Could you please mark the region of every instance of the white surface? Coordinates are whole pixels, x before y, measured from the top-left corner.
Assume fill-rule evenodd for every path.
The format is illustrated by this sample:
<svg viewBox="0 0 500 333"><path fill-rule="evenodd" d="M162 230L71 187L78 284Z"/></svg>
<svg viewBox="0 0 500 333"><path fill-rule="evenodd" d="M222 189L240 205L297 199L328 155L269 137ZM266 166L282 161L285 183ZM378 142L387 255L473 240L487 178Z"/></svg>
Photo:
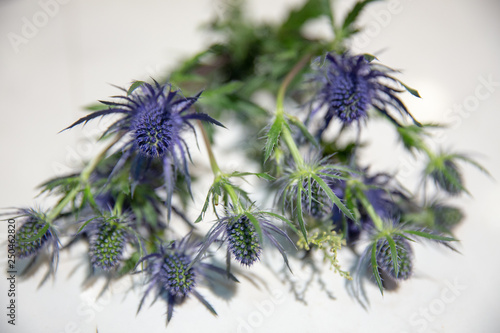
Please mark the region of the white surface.
<svg viewBox="0 0 500 333"><path fill-rule="evenodd" d="M58 12L16 51L9 42L8 33L21 34L24 16L30 21L42 10L38 1L18 0L0 0L0 157L0 207L33 205L36 193L34 186L62 170L73 168L94 149L79 129L63 134L55 134L83 114L80 107L117 93L108 83L125 86L132 80L153 77L209 43L208 37L199 31L198 26L219 10L213 1L118 1L72 0L59 7ZM266 279L271 293L258 289L243 279L235 297L226 301L202 289L219 313L219 318L214 318L194 299L178 307L168 330L174 332L382 332L499 332L500 324L497 317L500 304L498 242L500 236L499 185L472 168L465 166L466 183L474 198L461 198L454 201L466 211L467 219L457 232L463 256L430 247L416 247L416 276L396 293L388 293L382 298L373 286L367 286L372 307L366 312L347 295L341 278L328 271L323 275L337 299L329 300L315 283L307 295L308 306L296 302L285 286L262 265L255 272ZM404 98L418 120L449 122L453 124L440 141L441 146L471 153L492 172L495 179L500 179L499 130L500 85L496 85L490 95L469 111L459 113L453 106L472 101L481 82L481 77L500 82L499 2L492 0L419 1L401 0L398 7L388 8L388 2L373 5L363 16L363 21L373 30L353 45L361 51L377 54L384 64L404 70L403 80L420 91L423 99ZM68 277L70 271L81 263L82 252L75 248L69 255L63 256L56 281L36 290L40 276L18 283L18 325L14 328L6 324L5 305L7 287L5 278L0 279L0 332L94 332L97 326L100 332L164 332L165 307L162 301L134 316L141 291L130 292L124 301L118 284L114 296L93 303L96 288L85 291L81 286L84 271L81 267L74 276ZM407 178L418 176L418 162L398 158L391 131L386 131L383 125L376 124L368 129L373 148L366 150L365 161L380 169L406 169ZM271 19L282 16L284 6L301 1L260 1L251 1L253 14L258 18ZM304 279L306 274L296 263L296 280ZM451 288L448 283L463 285L463 289ZM352 1L337 1L344 7ZM6 255L0 254L3 265Z"/></svg>

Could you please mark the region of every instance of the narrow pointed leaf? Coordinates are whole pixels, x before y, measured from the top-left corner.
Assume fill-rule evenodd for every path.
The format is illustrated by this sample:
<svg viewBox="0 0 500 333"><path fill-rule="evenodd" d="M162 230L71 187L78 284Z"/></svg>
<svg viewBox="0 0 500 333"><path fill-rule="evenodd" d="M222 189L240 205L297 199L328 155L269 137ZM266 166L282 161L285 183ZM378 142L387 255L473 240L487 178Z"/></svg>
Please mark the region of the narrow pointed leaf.
<svg viewBox="0 0 500 333"><path fill-rule="evenodd" d="M450 237L437 235L421 231L413 230L405 230L404 233L409 234L415 235L421 237L422 237L433 240L446 241L457 241L457 239Z"/></svg>
<svg viewBox="0 0 500 333"><path fill-rule="evenodd" d="M387 235L386 238L389 244L391 253L391 256L393 264L395 275L397 278L399 275L399 259L397 249L395 242L391 236Z"/></svg>
<svg viewBox="0 0 500 333"><path fill-rule="evenodd" d="M354 221L356 220L355 218L349 210L334 193L329 186L325 183L323 179L316 175L312 175L312 178L318 183L328 196L333 203L349 218Z"/></svg>
<svg viewBox="0 0 500 333"><path fill-rule="evenodd" d="M274 149L274 148L278 143L279 138L283 127L283 119L281 116L277 116L269 131L267 135L267 140L265 146L265 151L264 162L268 160L272 153Z"/></svg>
<svg viewBox="0 0 500 333"><path fill-rule="evenodd" d="M383 295L383 287L381 278L378 269L378 265L376 257L377 253L377 242L374 242L372 246L371 255L371 262L372 270L378 286L382 295Z"/></svg>

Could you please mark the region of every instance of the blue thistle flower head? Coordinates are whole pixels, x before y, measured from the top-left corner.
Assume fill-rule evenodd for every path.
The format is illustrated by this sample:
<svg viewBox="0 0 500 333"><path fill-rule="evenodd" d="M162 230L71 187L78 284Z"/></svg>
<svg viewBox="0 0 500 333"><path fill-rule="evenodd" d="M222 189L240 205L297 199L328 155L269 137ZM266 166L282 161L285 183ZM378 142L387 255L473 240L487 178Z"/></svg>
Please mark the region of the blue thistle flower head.
<svg viewBox="0 0 500 333"><path fill-rule="evenodd" d="M279 178L277 182L279 190L276 196L276 204L281 206L284 210L289 209L293 211L299 208L302 213L306 214L315 219L321 219L330 214L334 205L341 204L340 202L334 203L327 193L325 188L330 189L334 187L334 184L342 178L340 169L334 165L328 164L329 157L321 159L317 156L311 156L302 165L298 165L294 162L290 160L290 165L285 169L285 173ZM342 208L344 212L348 209Z"/></svg>
<svg viewBox="0 0 500 333"><path fill-rule="evenodd" d="M431 161L428 166L426 171L434 181L437 186L445 191L449 194L453 196L459 195L465 188L463 184L463 179L457 164L451 159L445 158L442 163Z"/></svg>
<svg viewBox="0 0 500 333"><path fill-rule="evenodd" d="M38 254L45 248L49 251L50 264L50 268L42 282L43 283L51 273L55 273L57 267L59 256L60 242L55 229L53 225L47 222L46 213L36 209L28 208L22 208L24 209L19 209L15 212L16 216L22 218L21 225L16 234L16 243L15 248L16 254L18 259L31 258L33 261L37 259Z"/></svg>
<svg viewBox="0 0 500 333"><path fill-rule="evenodd" d="M304 179L302 182L302 187L306 190L301 193L302 208L306 212L311 216L316 219L320 219L324 217L329 214L333 205L330 199L323 189L319 185L317 182ZM309 182L311 183L309 192ZM334 183L329 181L328 183Z"/></svg>
<svg viewBox="0 0 500 333"><path fill-rule="evenodd" d="M178 91L173 91L170 86L152 86L145 83L138 88L131 98L135 103L131 109L135 114L131 117L130 126L130 131L132 132L133 144L141 154L152 158L161 157L173 152L174 147L179 147L182 143L180 133L185 126L188 118L183 117L183 113L198 99L199 95L192 98L186 99L180 98Z"/></svg>
<svg viewBox="0 0 500 333"><path fill-rule="evenodd" d="M53 235L49 227L44 233L43 230L47 224L36 215L30 215L26 221L22 225L17 232L16 252L19 259L30 257L35 255L49 242L53 239ZM43 232L40 238L32 241L26 241L34 237L41 232Z"/></svg>
<svg viewBox="0 0 500 333"><path fill-rule="evenodd" d="M378 239L377 246L378 250L376 257L378 268L390 278L396 280L407 280L411 275L413 267L413 253L408 240L401 236L397 235L392 238L394 242L397 253L398 267L398 273L396 274L394 267L394 263L389 243L386 238Z"/></svg>
<svg viewBox="0 0 500 333"><path fill-rule="evenodd" d="M226 225L227 240L229 249L237 261L246 266L250 266L255 262L259 260L262 249L259 242L259 237L255 227L250 221L247 216L243 215L237 219L233 219L228 223Z"/></svg>
<svg viewBox="0 0 500 333"><path fill-rule="evenodd" d="M195 277L195 272L193 268L190 268L190 259L187 255L176 252L164 255L163 263L161 267L162 273L161 278L161 282L169 293L174 296L184 297L190 293L194 288L196 284Z"/></svg>
<svg viewBox="0 0 500 333"><path fill-rule="evenodd" d="M123 89L127 94L123 96L113 96L116 100L111 102L101 101L108 109L94 112L87 116L80 119L67 128L68 129L96 118L111 115L123 115L120 119L113 123L102 136L114 133L128 137L122 148L122 154L111 173L110 177L124 166L127 160L134 158L132 165L131 174L135 181L141 178L152 160L158 160L162 163L165 176L165 185L167 189L167 204L170 208L171 197L173 192L175 172L179 171L183 173L189 188L190 181L187 161L189 153L187 145L183 137L185 130L194 128L190 121L197 120L208 122L223 127L223 125L206 114L189 112L202 93L192 97L183 97L178 90L173 90L170 84L161 85L157 83L135 82L129 91Z"/></svg>
<svg viewBox="0 0 500 333"><path fill-rule="evenodd" d="M449 230L456 226L463 220L464 216L463 212L459 208L449 205L444 204L439 202L435 202L431 205L430 209L433 213L435 226L444 230Z"/></svg>
<svg viewBox="0 0 500 333"><path fill-rule="evenodd" d="M361 174L352 174L352 182L341 180L333 184L332 190L341 200L346 200L346 193L354 193L357 191L362 191L364 195L373 208L376 214L383 219L388 220L395 219L401 215L402 209L398 202L408 200L405 194L393 180L391 175L384 173L379 173L372 175L368 175L368 169L363 169ZM344 216L337 207L333 207L332 218L333 224L336 229L340 229L345 235L347 242L352 244L359 239L363 231L369 229L373 226L373 222L361 203L353 198L351 198L356 207L359 217L358 223Z"/></svg>
<svg viewBox="0 0 500 333"><path fill-rule="evenodd" d="M214 265L200 261L193 261L192 256L198 249L200 245L189 241L190 234L178 241L174 241L167 245L160 245L158 251L148 255L140 259L137 265L143 264L147 265L143 271L148 277L147 288L140 303L138 311L140 311L145 299L152 290L156 291L157 297L161 297L165 299L167 303L167 323L171 320L173 313L174 306L181 303L190 296L197 298L212 314L217 315L214 309L196 289L197 284L204 279L209 279L213 277L213 273L226 277L229 277L224 270ZM228 275L234 281L238 280L232 275Z"/></svg>
<svg viewBox="0 0 500 333"><path fill-rule="evenodd" d="M399 84L399 82L389 74L395 71L384 66L376 64L363 55L353 55L346 53L340 55L329 53L326 57L326 61L320 69L320 73L315 80L321 84L315 100L318 104L311 114L310 118L323 107L327 109L322 128L320 130L320 134L327 128L332 119L336 118L346 125L363 120L368 116L368 111L373 108L395 121L390 114L390 109L402 114L411 116L407 109L397 95L400 91L387 83Z"/></svg>
<svg viewBox="0 0 500 333"><path fill-rule="evenodd" d="M276 214L258 211L252 206L247 210L237 209L234 207L229 207L226 211L226 216L219 219L210 230L207 235L203 244L197 254L195 261L199 260L208 249L212 243L216 241L227 242L228 246L228 251L241 265L249 267L261 259L262 247L262 242L265 238L278 249L288 267L288 262L284 248L276 238L275 234L285 239L293 245L293 243L286 233L271 223L270 218ZM260 230L261 234L257 231Z"/></svg>
<svg viewBox="0 0 500 333"><path fill-rule="evenodd" d="M125 247L130 236L129 235L125 225L119 221L116 221L112 219L96 219L87 229L89 236L89 247L90 258L93 268L108 271L118 266L121 261Z"/></svg>

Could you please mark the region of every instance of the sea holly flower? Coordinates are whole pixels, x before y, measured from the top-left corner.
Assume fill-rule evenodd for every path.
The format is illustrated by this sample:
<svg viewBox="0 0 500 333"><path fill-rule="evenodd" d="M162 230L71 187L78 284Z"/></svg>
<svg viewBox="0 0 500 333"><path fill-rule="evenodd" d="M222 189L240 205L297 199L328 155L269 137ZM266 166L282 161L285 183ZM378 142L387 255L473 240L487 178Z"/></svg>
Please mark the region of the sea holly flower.
<svg viewBox="0 0 500 333"><path fill-rule="evenodd" d="M216 241L226 242L228 246L228 258L231 256L242 265L249 267L259 260L262 252L262 242L265 238L270 241L272 245L278 249L288 267L288 260L284 248L274 235L278 235L292 244L293 243L286 233L270 222L270 218L277 218L287 222L291 226L291 222L280 216L271 212L257 211L252 207L247 210L239 209L232 207L226 210L226 216L219 218L207 234L203 244L194 261L199 260L208 249L210 245Z"/></svg>
<svg viewBox="0 0 500 333"><path fill-rule="evenodd" d="M156 81L154 84L138 81L133 84L128 91L123 89L127 94L123 96L114 96L115 100L110 102L102 101L109 109L97 111L80 119L67 128L68 129L80 124L84 124L98 117L113 115L122 115L122 117L113 123L106 131L103 136L114 133L121 135L127 134L126 140L121 149L122 153L110 177L117 171L124 167L126 161L133 158L131 170L132 179L136 182L141 178L151 162L157 160L162 163L167 193L167 204L169 211L173 192L176 172L180 171L184 176L189 188L190 180L187 161L189 153L187 145L183 137L185 130L189 128L194 129L190 121L195 120L205 121L220 126L224 126L206 114L190 112L191 107L196 103L201 93L193 97L182 97L179 90L173 90L170 84L159 85Z"/></svg>
<svg viewBox="0 0 500 333"><path fill-rule="evenodd" d="M413 253L409 241L405 238L399 235L397 235L392 238L393 244L390 243L388 238L379 239L377 245L378 252L377 253L376 258L379 269L381 271L387 276L393 279L400 280L406 280L411 276L413 265L412 261ZM392 252L394 248L397 253L397 257L394 257ZM395 258L397 258L398 264L394 263ZM397 272L395 269L397 266Z"/></svg>
<svg viewBox="0 0 500 333"><path fill-rule="evenodd" d="M214 309L196 289L201 280L210 278L210 272L223 276L227 276L225 270L216 266L200 261L192 261L192 256L197 250L199 246L189 241L189 235L178 241L174 241L168 245L160 245L158 251L148 255L140 259L137 265L145 264L147 266L141 272L147 273L148 278L147 287L138 309L139 312L146 298L153 289L157 295L155 298L161 297L167 301L167 324L171 319L173 314L174 306L181 303L188 297L193 296L199 300L212 314L217 315ZM238 281L235 277L230 274L228 275L234 281Z"/></svg>
<svg viewBox="0 0 500 333"><path fill-rule="evenodd" d="M403 211L399 204L408 200L406 195L391 175L384 173L378 173L370 175L367 168L366 168L357 173L351 173L351 180L340 180L332 184L332 190L353 212L357 218L357 222L343 215L337 207L333 207L332 220L335 229L341 230L345 237L348 244L352 245L359 239L363 231L373 227L372 215L368 214L367 209L373 209L373 213L383 219L393 219L399 216Z"/></svg>
<svg viewBox="0 0 500 333"><path fill-rule="evenodd" d="M455 227L463 220L464 216L463 212L457 207L448 204L442 201L443 200L434 199L427 205L415 211L415 209L404 215L404 219L415 225L424 227L441 232L451 234L454 227Z"/></svg>
<svg viewBox="0 0 500 333"><path fill-rule="evenodd" d="M346 53L339 55L330 52L326 57L325 63L320 68L315 80L319 83L320 87L314 100L317 104L311 113L310 117L314 116L321 108L326 107L326 113L320 130L320 134L327 128L332 119L338 119L345 125L349 125L367 118L369 110L373 108L397 123L391 114L394 112L408 116L415 121L397 94L404 91L396 88L401 82L390 75L396 71L372 61L373 57L369 57L365 55L353 55ZM418 96L417 92L403 85L409 91Z"/></svg>
<svg viewBox="0 0 500 333"><path fill-rule="evenodd" d="M122 258L123 253L128 235L126 229L118 223L111 221L99 221L93 227L94 229L91 233L89 241L90 247L90 256L92 265L94 269L100 268L107 271L117 266Z"/></svg>
<svg viewBox="0 0 500 333"><path fill-rule="evenodd" d="M332 204L329 197L316 181L311 182L311 185L304 178L302 186L305 189L309 189L309 184L311 187L309 191L307 190L302 193L301 203L304 211L308 213L311 216L316 219L322 219L331 212Z"/></svg>
<svg viewBox="0 0 500 333"><path fill-rule="evenodd" d="M463 220L464 216L463 212L459 208L449 205L444 204L442 203L436 202L431 205L430 209L431 209L434 215L434 220L435 226L443 230L447 230L448 231L457 225Z"/></svg>
<svg viewBox="0 0 500 333"><path fill-rule="evenodd" d="M56 233L53 227L46 222L46 214L42 212L32 209L19 209L17 213L19 217L23 217L23 222L16 235L16 253L19 259L28 258L36 255L45 247L52 247L53 252L52 256L53 260L57 261L59 248L59 241Z"/></svg>
<svg viewBox="0 0 500 333"><path fill-rule="evenodd" d="M16 215L12 218L21 218L19 227L16 233L16 237L15 250L17 258L22 259L29 259L30 261L22 273L27 273L33 265L41 251L46 250L49 255L49 270L42 280L40 284L43 284L51 274L55 274L58 264L59 257L60 243L58 236L53 224L48 222L47 214L39 209L27 208L21 208L8 215Z"/></svg>
<svg viewBox="0 0 500 333"><path fill-rule="evenodd" d="M384 289L383 276L387 277L396 282L410 278L413 268L413 252L411 247L409 241L414 242L424 240L428 240L442 244L455 251L455 248L449 243L457 240L451 237L444 236L434 231L425 228L417 229L409 224L402 223L396 219L391 220L383 220L383 226L379 229L374 227L369 229L369 241L365 249L358 260L356 281L358 292L361 287L360 279L363 275L363 270L369 265L376 282L382 294Z"/></svg>
<svg viewBox="0 0 500 333"><path fill-rule="evenodd" d="M289 209L291 214L297 217L299 227L303 237L307 240L306 222L303 216L308 215L316 219L320 219L325 216L324 212L330 211L334 205L344 214L351 219L355 219L351 212L334 192L331 188L333 183L342 179L347 179L340 173L347 173L352 170L341 166L328 164L327 162L328 158L320 159L313 158L308 161L304 161L300 164L293 162L286 168L283 176L276 182L279 189L276 195L276 201L284 210Z"/></svg>
<svg viewBox="0 0 500 333"><path fill-rule="evenodd" d="M452 196L457 196L463 192L468 193L467 189L465 188L462 175L457 162L461 161L471 164L483 172L489 175L488 171L479 164L469 157L463 154L453 153L451 154L442 152L436 155L435 155L429 151L427 153L429 157L427 165L424 171L424 178L433 180L437 187L443 190Z"/></svg>
<svg viewBox="0 0 500 333"><path fill-rule="evenodd" d="M99 270L109 271L118 267L122 260L124 251L127 243L133 239L134 234L138 235L130 226L133 215L127 213L117 215L111 212L92 217L85 221L79 229L78 233L73 241L83 234L88 238L89 246L89 255L93 270Z"/></svg>
<svg viewBox="0 0 500 333"><path fill-rule="evenodd" d="M465 190L461 173L456 163L451 159L444 159L441 163L429 164L426 172L434 181L437 186L444 190L451 195L457 195Z"/></svg>
<svg viewBox="0 0 500 333"><path fill-rule="evenodd" d="M233 255L237 261L246 266L250 266L255 262L259 260L262 249L259 243L259 237L255 227L250 221L247 216L243 215L238 219L234 220L230 223L226 224L226 230L228 246L229 250Z"/></svg>

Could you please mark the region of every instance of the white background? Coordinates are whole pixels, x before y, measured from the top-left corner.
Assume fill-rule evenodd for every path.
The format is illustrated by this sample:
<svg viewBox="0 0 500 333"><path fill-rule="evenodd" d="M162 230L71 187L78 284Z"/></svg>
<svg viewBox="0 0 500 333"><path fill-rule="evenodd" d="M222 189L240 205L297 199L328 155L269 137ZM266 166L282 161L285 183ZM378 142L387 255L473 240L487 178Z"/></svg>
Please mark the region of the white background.
<svg viewBox="0 0 500 333"><path fill-rule="evenodd" d="M58 6L57 12L44 23L42 6L35 0L2 0L0 6L0 207L44 205L35 199L35 186L65 170L77 167L82 157L96 152L80 128L68 133L56 133L82 115L81 107L118 92L109 83L126 86L134 79L156 78L184 58L208 45L212 39L198 28L213 15L224 15L216 2L199 0L173 1L70 0ZM498 311L500 304L498 239L500 235L500 189L497 182L466 165L466 184L473 196L454 200L466 212L467 218L457 231L462 256L431 246L416 246L415 277L396 291L380 296L374 286L368 285L371 307L366 311L348 296L340 277L327 270L323 275L337 300L330 300L314 282L306 296L307 306L296 301L283 283L262 264L254 272L267 281L267 291L262 282L256 282L260 289L244 278L231 299L226 300L202 288L202 292L220 314L216 319L194 299L178 307L168 328L173 332L396 332L499 332ZM500 2L493 0L469 1L465 0L419 1L402 0L374 4L361 18L369 29L353 44L356 50L376 54L384 64L404 70L403 80L420 91L422 100L406 96L405 101L418 120L450 123L450 128L440 137L439 146L469 153L489 169L495 179L500 179L499 129L500 113ZM164 332L165 303L159 302L135 316L141 289L129 292L125 298L120 285L98 303L93 302L100 283L87 289L81 286L86 270L81 267L70 277L70 271L82 264L85 248L81 247L62 257L55 283L50 282L37 290L40 274L17 284L18 325L12 327L6 323L7 284L3 277L0 282L0 332L95 332L97 326L101 332ZM379 170L405 170L399 178L413 186L420 170L420 161L400 157L393 133L380 123L365 130L373 148L365 150L364 161ZM282 18L286 8L302 1L250 0L250 14L260 20L276 20ZM22 34L23 25L39 18L40 27L23 44L13 47L8 33ZM479 100L474 95L488 92L479 78L496 82L489 95ZM307 279L307 272L295 263L295 280ZM326 33L320 22L308 28L310 33ZM352 1L337 1L343 9ZM0 255L4 266L6 254Z"/></svg>

